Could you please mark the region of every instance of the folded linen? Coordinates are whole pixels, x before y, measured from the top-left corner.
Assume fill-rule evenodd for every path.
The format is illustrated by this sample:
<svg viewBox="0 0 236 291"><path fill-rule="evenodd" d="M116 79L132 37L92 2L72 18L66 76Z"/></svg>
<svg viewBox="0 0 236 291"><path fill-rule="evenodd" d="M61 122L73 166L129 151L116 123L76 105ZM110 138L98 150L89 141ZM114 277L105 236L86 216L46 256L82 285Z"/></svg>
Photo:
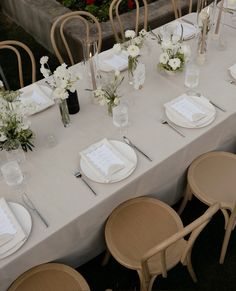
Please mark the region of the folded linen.
<svg viewBox="0 0 236 291"><path fill-rule="evenodd" d="M118 151L107 139L104 139L90 146L86 149L80 152L81 157L95 174L106 182L109 182L112 178L112 176L118 172L123 171L124 173L128 172L135 166L134 163L129 160Z"/></svg>
<svg viewBox="0 0 236 291"><path fill-rule="evenodd" d="M0 198L0 256L7 252L11 249L15 247L18 243L25 239L26 237L25 233L17 219L4 198Z"/></svg>
<svg viewBox="0 0 236 291"><path fill-rule="evenodd" d="M128 57L126 53L124 52L114 54L113 50L108 50L110 51L105 51L99 54L99 59L98 57L99 63L99 68L104 71L108 71L117 70L122 71L128 68Z"/></svg>

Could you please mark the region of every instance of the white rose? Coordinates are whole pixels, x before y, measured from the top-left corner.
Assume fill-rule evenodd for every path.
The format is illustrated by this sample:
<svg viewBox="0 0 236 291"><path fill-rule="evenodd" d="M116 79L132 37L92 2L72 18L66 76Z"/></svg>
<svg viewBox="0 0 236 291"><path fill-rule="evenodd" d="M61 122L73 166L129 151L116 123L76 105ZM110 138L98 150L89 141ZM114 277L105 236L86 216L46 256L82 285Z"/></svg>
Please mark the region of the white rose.
<svg viewBox="0 0 236 291"><path fill-rule="evenodd" d="M65 89L58 87L60 88L56 88L53 92L53 98L56 99L64 99L68 98L69 94L68 93Z"/></svg>
<svg viewBox="0 0 236 291"><path fill-rule="evenodd" d="M3 142L8 139L7 138L5 135L6 134L0 133L0 142Z"/></svg>
<svg viewBox="0 0 236 291"><path fill-rule="evenodd" d="M116 43L118 44L114 44L113 49L114 53L120 53L121 51L121 47L120 43Z"/></svg>
<svg viewBox="0 0 236 291"><path fill-rule="evenodd" d="M125 33L125 38L128 38L133 39L136 35L135 31L131 30L126 30Z"/></svg>
<svg viewBox="0 0 236 291"><path fill-rule="evenodd" d="M41 65L45 65L48 61L49 60L48 56L43 56L42 58L41 56L40 63Z"/></svg>
<svg viewBox="0 0 236 291"><path fill-rule="evenodd" d="M160 63L163 64L167 64L167 63L169 59L169 55L165 52L161 54L159 60Z"/></svg>
<svg viewBox="0 0 236 291"><path fill-rule="evenodd" d="M173 69L174 72L177 68L179 68L181 64L180 59L176 58L172 58L174 59L170 59L168 62L169 66Z"/></svg>
<svg viewBox="0 0 236 291"><path fill-rule="evenodd" d="M130 45L127 49L127 51L129 55L130 56L134 58L138 56L140 51L138 47L139 46L134 45Z"/></svg>

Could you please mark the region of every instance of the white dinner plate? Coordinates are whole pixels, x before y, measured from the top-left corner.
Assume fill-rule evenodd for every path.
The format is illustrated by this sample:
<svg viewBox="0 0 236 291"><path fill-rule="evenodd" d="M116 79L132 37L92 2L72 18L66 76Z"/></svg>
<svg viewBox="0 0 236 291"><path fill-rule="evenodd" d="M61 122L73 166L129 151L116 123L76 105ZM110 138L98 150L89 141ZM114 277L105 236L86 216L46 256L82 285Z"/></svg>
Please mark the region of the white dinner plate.
<svg viewBox="0 0 236 291"><path fill-rule="evenodd" d="M20 204L13 202L8 202L8 205L13 213L20 224L25 233L26 236L25 239L16 244L15 246L6 252L1 255L0 258L1 259L5 258L9 256L15 252L20 248L22 247L22 246L27 240L30 234L32 226L32 220L30 215L28 211L25 207Z"/></svg>
<svg viewBox="0 0 236 291"><path fill-rule="evenodd" d="M195 96L191 96L191 97L194 101L199 103L208 108L215 113L214 114L212 117L212 114L209 118L205 118L205 122L201 124L197 125L192 124L192 123L187 120L182 116L170 108L166 108L166 110L165 110L167 118L172 122L177 125L186 128L200 128L204 127L208 125L214 121L216 117L216 111L214 107L211 103L207 102L207 100L206 98L202 99L203 97L202 98Z"/></svg>
<svg viewBox="0 0 236 291"><path fill-rule="evenodd" d="M104 178L97 174L87 163L84 159L80 159L80 165L81 169L86 176L93 181L100 183L112 183L120 181L128 177L135 169L137 165L137 156L134 150L130 146L123 142L115 140L109 140L109 141L113 147L134 164L134 166L128 173L126 169L127 168L124 168L117 172L113 174L110 180L108 181Z"/></svg>
<svg viewBox="0 0 236 291"><path fill-rule="evenodd" d="M115 54L112 49L111 50L105 51L99 54L98 57L98 66L100 70L105 72L109 72L117 70L122 71L127 69L128 67L128 57L126 53ZM121 62L121 66L115 66L115 63L119 63L120 60ZM112 65L113 63L114 61L114 65Z"/></svg>
<svg viewBox="0 0 236 291"><path fill-rule="evenodd" d="M181 24L183 28L183 40L187 40L191 39L196 36L197 31L196 27L193 25L189 23L187 23L183 21L175 21L171 23L165 25L160 28L160 32L163 36L166 33L170 35L173 34L180 36L181 36L182 31L181 28Z"/></svg>
<svg viewBox="0 0 236 291"><path fill-rule="evenodd" d="M54 104L54 102L51 96L52 96L52 89L47 86L43 85L39 85L35 83L32 84L20 90L22 93L20 97L21 102L26 105L28 115L32 115L36 113L40 112L46 109Z"/></svg>

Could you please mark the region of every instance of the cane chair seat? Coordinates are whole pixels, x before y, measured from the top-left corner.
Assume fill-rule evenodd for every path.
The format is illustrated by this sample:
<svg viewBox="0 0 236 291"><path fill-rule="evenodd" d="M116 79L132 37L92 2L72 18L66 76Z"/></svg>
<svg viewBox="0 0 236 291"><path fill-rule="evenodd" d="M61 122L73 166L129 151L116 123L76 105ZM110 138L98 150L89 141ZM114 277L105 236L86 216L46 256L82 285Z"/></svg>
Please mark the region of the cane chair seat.
<svg viewBox="0 0 236 291"><path fill-rule="evenodd" d="M66 265L54 263L50 263L48 264L43 264L35 267L27 271L15 280L8 290L9 291L89 291L90 289L86 281L82 276L82 275L72 268Z"/></svg>
<svg viewBox="0 0 236 291"><path fill-rule="evenodd" d="M196 238L215 212L219 209L219 205L214 205L214 207L201 217L188 226L184 228L182 221L176 212L168 205L156 199L148 197L141 197L126 201L117 207L112 213L108 219L105 229L105 238L108 249L112 256L121 264L126 267L137 271L140 279L141 290L151 290L154 281L157 275L167 276L167 271L172 268L180 262L187 266L190 274L194 281L196 281L196 277L191 264L191 249ZM188 233L192 233L188 241L184 238Z"/></svg>

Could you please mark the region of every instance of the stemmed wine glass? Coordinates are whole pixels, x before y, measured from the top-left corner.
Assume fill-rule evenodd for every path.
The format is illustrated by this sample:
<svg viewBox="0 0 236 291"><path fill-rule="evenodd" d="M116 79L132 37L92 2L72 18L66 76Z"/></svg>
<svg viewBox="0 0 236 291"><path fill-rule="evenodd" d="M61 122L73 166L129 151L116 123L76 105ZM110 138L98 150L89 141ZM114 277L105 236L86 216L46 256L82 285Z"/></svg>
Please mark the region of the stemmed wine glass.
<svg viewBox="0 0 236 291"><path fill-rule="evenodd" d="M190 96L199 96L199 93L195 91L199 83L199 80L200 70L198 66L194 64L190 64L186 67L185 76L185 82L184 80L185 87L189 88L188 89L186 93Z"/></svg>

